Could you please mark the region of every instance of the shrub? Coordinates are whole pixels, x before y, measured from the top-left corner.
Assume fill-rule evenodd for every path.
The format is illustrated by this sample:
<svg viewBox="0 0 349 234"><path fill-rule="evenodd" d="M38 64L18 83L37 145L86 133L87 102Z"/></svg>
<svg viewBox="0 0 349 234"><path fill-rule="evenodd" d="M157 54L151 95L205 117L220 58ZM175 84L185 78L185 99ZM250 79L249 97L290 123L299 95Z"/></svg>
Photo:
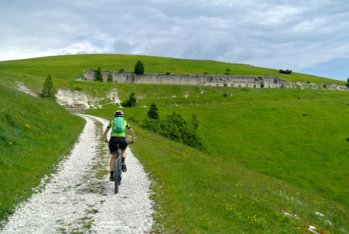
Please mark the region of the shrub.
<svg viewBox="0 0 349 234"><path fill-rule="evenodd" d="M279 73L286 74L291 74L292 72L292 70L286 69L287 70L279 69Z"/></svg>
<svg viewBox="0 0 349 234"><path fill-rule="evenodd" d="M154 132L160 132L160 121L156 120L158 119L153 119L147 118L143 120L143 125L141 125L145 128Z"/></svg>
<svg viewBox="0 0 349 234"><path fill-rule="evenodd" d="M227 68L224 74L226 75L230 75L231 70L228 68Z"/></svg>
<svg viewBox="0 0 349 234"><path fill-rule="evenodd" d="M123 69L122 67L120 70L119 68L119 73L124 73L125 71L124 67Z"/></svg>
<svg viewBox="0 0 349 234"><path fill-rule="evenodd" d="M101 69L99 66L98 69L96 71L95 77L95 81L99 81L102 82L103 80Z"/></svg>
<svg viewBox="0 0 349 234"><path fill-rule="evenodd" d="M135 73L140 75L144 74L144 66L142 62L140 61L138 61L135 65L135 69L134 71Z"/></svg>
<svg viewBox="0 0 349 234"><path fill-rule="evenodd" d="M192 126L195 131L198 130L199 126L199 122L198 118L196 114L192 114L192 123L191 121Z"/></svg>
<svg viewBox="0 0 349 234"><path fill-rule="evenodd" d="M76 86L72 88L77 91L82 91L83 90L80 86Z"/></svg>
<svg viewBox="0 0 349 234"><path fill-rule="evenodd" d="M349 89L349 78L347 78L347 83L346 85Z"/></svg>
<svg viewBox="0 0 349 234"><path fill-rule="evenodd" d="M112 82L113 81L113 77L111 73L109 73L108 76L107 80L108 82Z"/></svg>
<svg viewBox="0 0 349 234"><path fill-rule="evenodd" d="M121 103L122 106L125 107L129 107L136 106L137 102L138 101L136 96L135 93L132 92L129 96L130 97L126 100L122 102Z"/></svg>
<svg viewBox="0 0 349 234"><path fill-rule="evenodd" d="M197 133L197 130L199 126L199 122L196 115L193 114L191 122L185 121L180 114L174 112L169 115L168 114L164 120L147 118L143 122L143 127L154 132L156 132L164 136L176 141L181 142L189 146L197 148L204 150L204 146L200 138Z"/></svg>
<svg viewBox="0 0 349 234"><path fill-rule="evenodd" d="M53 86L53 83L51 75L49 74L46 79L43 85L43 87L41 93L40 92L41 97L46 98L56 99L55 98L55 94Z"/></svg>

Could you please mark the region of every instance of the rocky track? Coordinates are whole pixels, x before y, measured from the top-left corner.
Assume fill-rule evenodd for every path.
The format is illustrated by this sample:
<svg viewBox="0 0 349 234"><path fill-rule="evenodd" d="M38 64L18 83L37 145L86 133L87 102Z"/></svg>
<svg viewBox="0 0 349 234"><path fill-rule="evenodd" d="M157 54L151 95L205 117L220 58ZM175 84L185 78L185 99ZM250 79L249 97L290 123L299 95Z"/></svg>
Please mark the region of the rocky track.
<svg viewBox="0 0 349 234"><path fill-rule="evenodd" d="M86 121L85 127L71 154L62 161L55 173L42 180L41 184L35 191L30 199L19 206L9 220L0 233L70 233L74 232L81 233L147 233L151 231L152 221L152 203L150 199L150 182L140 163L129 150L126 161L128 168L128 172L123 174L123 180L118 195L114 194L113 183L108 181L108 167L109 155L106 144L102 142L101 137L103 129L108 122L100 118L85 115L81 115Z"/></svg>

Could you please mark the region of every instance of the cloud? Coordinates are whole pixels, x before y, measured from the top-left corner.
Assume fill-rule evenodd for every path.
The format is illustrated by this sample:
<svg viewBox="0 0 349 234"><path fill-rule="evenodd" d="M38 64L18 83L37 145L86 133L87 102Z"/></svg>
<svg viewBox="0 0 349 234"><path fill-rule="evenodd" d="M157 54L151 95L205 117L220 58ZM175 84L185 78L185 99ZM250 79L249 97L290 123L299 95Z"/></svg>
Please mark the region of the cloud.
<svg viewBox="0 0 349 234"><path fill-rule="evenodd" d="M339 58L349 57L349 20L349 2L337 0L281 1L267 0L262 3L256 0L239 1L235 0L194 0L190 1L178 0L163 1L159 0L109 0L91 1L79 0L25 1L13 0L0 3L0 29L2 33L0 40L0 60L60 54L93 53L108 53L141 54L198 59L209 59L229 62L246 63L265 67L297 69L316 68L318 63L324 65Z"/></svg>

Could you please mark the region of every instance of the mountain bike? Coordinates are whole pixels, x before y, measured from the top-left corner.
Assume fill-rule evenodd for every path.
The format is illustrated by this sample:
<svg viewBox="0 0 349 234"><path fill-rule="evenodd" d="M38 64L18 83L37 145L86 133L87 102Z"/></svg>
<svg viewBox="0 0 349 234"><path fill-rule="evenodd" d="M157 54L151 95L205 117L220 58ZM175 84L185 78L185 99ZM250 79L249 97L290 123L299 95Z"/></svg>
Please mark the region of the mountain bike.
<svg viewBox="0 0 349 234"><path fill-rule="evenodd" d="M117 149L116 153L114 169L114 179L115 189L115 193L116 195L119 191L119 187L121 183L122 177L122 165L121 154L121 150L119 146L120 145L117 145Z"/></svg>

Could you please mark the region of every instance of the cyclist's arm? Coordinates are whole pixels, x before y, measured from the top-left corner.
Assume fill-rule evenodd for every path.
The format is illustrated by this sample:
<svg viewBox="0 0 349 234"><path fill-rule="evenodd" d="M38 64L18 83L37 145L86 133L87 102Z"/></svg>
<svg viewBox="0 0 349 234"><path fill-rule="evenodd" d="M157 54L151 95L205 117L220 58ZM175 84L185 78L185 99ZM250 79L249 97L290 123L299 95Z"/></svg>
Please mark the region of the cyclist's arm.
<svg viewBox="0 0 349 234"><path fill-rule="evenodd" d="M133 129L131 128L127 129L130 131L131 135L131 141L130 142L131 144L134 143L135 139L135 134Z"/></svg>
<svg viewBox="0 0 349 234"><path fill-rule="evenodd" d="M110 129L109 125L105 130L103 134L104 140L104 142L109 143L107 136L108 133Z"/></svg>

